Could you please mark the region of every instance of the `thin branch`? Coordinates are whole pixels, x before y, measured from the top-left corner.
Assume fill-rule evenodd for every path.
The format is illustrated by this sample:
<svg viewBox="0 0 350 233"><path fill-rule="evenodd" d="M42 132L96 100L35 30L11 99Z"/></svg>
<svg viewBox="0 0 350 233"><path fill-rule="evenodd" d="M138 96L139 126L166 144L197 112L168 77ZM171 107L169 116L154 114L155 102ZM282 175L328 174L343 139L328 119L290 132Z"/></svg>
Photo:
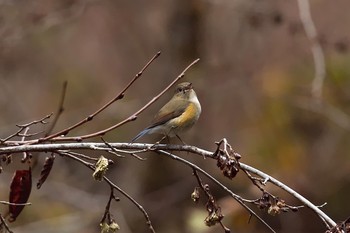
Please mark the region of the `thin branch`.
<svg viewBox="0 0 350 233"><path fill-rule="evenodd" d="M21 128L25 128L33 125L41 123L42 124L47 124L46 120L50 118L53 114L52 112L51 114L49 114L38 120L35 120L31 122L21 125L17 124L16 126Z"/></svg>
<svg viewBox="0 0 350 233"><path fill-rule="evenodd" d="M75 156L88 160L90 160L96 162L98 161L98 158L91 157L84 154L79 153L72 151L66 150L68 151L62 151L64 152L72 155Z"/></svg>
<svg viewBox="0 0 350 233"><path fill-rule="evenodd" d="M20 128L14 133L10 135L4 139L0 139L0 144L6 144L4 143L13 138L17 136L23 137L23 135L21 133L28 127L39 123L43 124L47 124L46 120L50 118L53 114L54 113L51 113L38 120L35 120L31 122L21 125L15 125ZM23 140L22 143L24 143Z"/></svg>
<svg viewBox="0 0 350 233"><path fill-rule="evenodd" d="M121 91L113 98L103 106L99 109L84 119L73 125L54 134L45 137L38 140L39 141L46 141L56 137L61 137L62 135L66 135L72 130L90 121L97 115L108 107L116 101L123 98L125 94L125 93L129 88L137 79L141 77L143 73L151 64L161 53L159 50L146 64L135 76L125 87L122 91Z"/></svg>
<svg viewBox="0 0 350 233"><path fill-rule="evenodd" d="M6 221L2 215L0 213L0 222L1 220L0 229L1 231L2 227L3 226L4 226L7 232L12 233L14 232L12 231L11 231L9 227L6 222Z"/></svg>
<svg viewBox="0 0 350 233"><path fill-rule="evenodd" d="M318 34L314 23L312 19L309 0L298 0L299 15L305 31L307 37L311 45L311 49L313 57L315 72L315 76L312 83L312 94L315 99L320 103L322 99L322 92L324 80L326 76L325 58L323 50L321 45L319 41Z"/></svg>
<svg viewBox="0 0 350 233"><path fill-rule="evenodd" d="M286 185L271 176L270 176L263 172L248 165L241 163L240 164L241 168L266 179L267 181L275 185L293 196L300 201L307 207L308 207L314 211L315 213L326 221L326 223L333 227L337 224L330 218L321 210L304 197Z"/></svg>
<svg viewBox="0 0 350 233"><path fill-rule="evenodd" d="M152 98L149 102L140 109L130 116L122 121L110 127L90 134L79 136L68 137L64 137L69 131L93 119L94 115L95 116L115 101L119 99L123 98L125 90L129 88L133 82L137 80L137 78L141 76L142 72L146 69L155 58L159 56L160 52L158 52L147 64L123 90L118 95L105 105L94 113L89 116L76 124L65 129L59 132L46 137L34 140L27 141L23 142L26 144L34 144L50 140L50 141L54 142L61 141L77 141L79 142L85 139L92 138L98 136L102 136L108 132L113 130L129 122L137 119L138 115L144 111L157 100L169 89L178 81L184 77L186 72L194 65L200 60L199 58L195 60L182 71L171 83L156 96ZM8 144L17 145L22 143L18 141L8 141Z"/></svg>
<svg viewBox="0 0 350 233"><path fill-rule="evenodd" d="M29 137L33 137L38 135L46 131L43 130L38 132L27 134L29 133L23 134L25 133L18 133L18 135L16 136L28 138ZM23 139L22 141L24 141Z"/></svg>
<svg viewBox="0 0 350 233"><path fill-rule="evenodd" d="M114 188L112 187L110 187L111 191L110 189L110 194L109 199L106 205L104 214L100 222L101 223L105 222L107 218L107 220L108 224L112 223L113 220L112 220L110 212L111 201L114 200L119 201L119 198L116 198L114 194Z"/></svg>
<svg viewBox="0 0 350 233"><path fill-rule="evenodd" d="M125 157L125 156L117 154L120 152L116 150L118 149L116 149L109 144L108 142L103 139L103 137L101 137L101 139L107 146L107 147L111 149L111 152L114 152L112 153L118 157Z"/></svg>
<svg viewBox="0 0 350 233"><path fill-rule="evenodd" d="M218 222L219 222L225 233L227 232L231 232L229 228L228 228L223 224L222 220L224 217L221 212L221 208L217 203L214 197L211 193L208 184L203 184L203 183L196 169L192 168L193 170L193 174L196 178L197 182L199 186L205 194L208 199L207 203L206 205L209 216L205 219L206 224L209 226Z"/></svg>
<svg viewBox="0 0 350 233"><path fill-rule="evenodd" d="M63 84L62 91L60 98L59 105L58 103L58 108L56 112L55 116L52 122L45 135L45 137L49 135L50 134L57 123L59 118L63 112L64 110L64 102L66 94L67 86L68 82L66 80Z"/></svg>
<svg viewBox="0 0 350 233"><path fill-rule="evenodd" d="M162 150L158 150L155 152L158 152L171 158L175 160L185 164L198 171L204 175L229 194L243 207L252 215L254 216L270 230L275 233L275 231L259 216L249 207L243 202L240 196L234 193L220 182L204 170L199 167L196 165L188 161L169 152Z"/></svg>
<svg viewBox="0 0 350 233"><path fill-rule="evenodd" d="M152 224L148 214L142 206L134 199L127 193L118 186L111 181L105 176L103 176L103 180L111 187L116 190L124 196L136 206L143 214L146 220L146 224L147 224L150 231L150 232L155 233L155 231ZM61 155L66 156L81 163L93 171L94 171L94 167L92 164L85 161L71 154L61 151L57 151L55 152Z"/></svg>
<svg viewBox="0 0 350 233"><path fill-rule="evenodd" d="M20 206L24 206L31 205L31 203L13 203L5 201L0 201L0 204L9 205Z"/></svg>
<svg viewBox="0 0 350 233"><path fill-rule="evenodd" d="M120 152L129 154L139 160L142 160L143 161L147 159L142 158L135 153L128 153L127 151L119 150L119 151L113 147L106 141L101 137L101 140L112 150L107 152L114 154L118 157L120 157L124 158L125 156L119 154Z"/></svg>
<svg viewBox="0 0 350 233"><path fill-rule="evenodd" d="M108 184L119 192L132 202L143 214L146 220L146 224L147 224L150 231L150 232L155 233L153 226L148 214L142 206L127 193L119 187L116 185L105 176L104 175L104 179Z"/></svg>
<svg viewBox="0 0 350 233"><path fill-rule="evenodd" d="M53 140L51 141L80 141L85 139L92 138L98 136L102 136L106 134L106 133L115 129L131 121L132 121L136 120L139 114L140 114L150 106L164 94L169 89L178 81L184 77L187 70L197 63L200 59L199 58L195 60L182 71L167 87L156 96L151 99L153 100L150 101L140 109L136 112L124 120L110 127L97 132L77 137L62 137L52 138Z"/></svg>
<svg viewBox="0 0 350 233"><path fill-rule="evenodd" d="M28 157L28 152L23 152L23 157L21 161L23 163L27 161L30 157L29 155ZM26 135L29 129L29 127L26 127L24 130L24 135ZM22 140L22 143L25 139L25 136L22 136L21 142Z"/></svg>

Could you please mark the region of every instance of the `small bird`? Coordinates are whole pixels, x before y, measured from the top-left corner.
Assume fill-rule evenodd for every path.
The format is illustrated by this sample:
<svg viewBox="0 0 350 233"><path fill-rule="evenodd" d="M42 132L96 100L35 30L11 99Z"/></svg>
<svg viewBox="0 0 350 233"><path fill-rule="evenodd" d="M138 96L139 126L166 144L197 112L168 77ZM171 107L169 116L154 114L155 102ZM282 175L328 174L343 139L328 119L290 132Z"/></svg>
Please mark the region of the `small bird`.
<svg viewBox="0 0 350 233"><path fill-rule="evenodd" d="M151 125L139 133L136 137L131 140L134 142L144 135L149 134L157 133L158 134L162 134L165 136L159 141L161 141L166 137L172 137L176 136L182 141L178 134L191 128L197 121L201 113L201 106L198 99L196 94L192 87L192 83L188 82L184 82L177 85L174 96L170 100L167 104L165 104L155 116L153 120Z"/></svg>

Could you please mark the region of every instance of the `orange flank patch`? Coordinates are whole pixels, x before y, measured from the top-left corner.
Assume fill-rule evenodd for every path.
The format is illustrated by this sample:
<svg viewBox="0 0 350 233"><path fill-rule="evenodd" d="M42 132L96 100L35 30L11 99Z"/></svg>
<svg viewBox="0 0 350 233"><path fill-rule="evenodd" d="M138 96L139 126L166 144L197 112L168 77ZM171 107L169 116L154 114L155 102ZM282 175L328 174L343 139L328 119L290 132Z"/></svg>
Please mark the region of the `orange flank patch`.
<svg viewBox="0 0 350 233"><path fill-rule="evenodd" d="M194 103L190 103L184 112L178 117L173 120L175 124L181 126L181 128L185 128L194 124L197 117L198 117L198 112L197 114L198 109L196 107Z"/></svg>

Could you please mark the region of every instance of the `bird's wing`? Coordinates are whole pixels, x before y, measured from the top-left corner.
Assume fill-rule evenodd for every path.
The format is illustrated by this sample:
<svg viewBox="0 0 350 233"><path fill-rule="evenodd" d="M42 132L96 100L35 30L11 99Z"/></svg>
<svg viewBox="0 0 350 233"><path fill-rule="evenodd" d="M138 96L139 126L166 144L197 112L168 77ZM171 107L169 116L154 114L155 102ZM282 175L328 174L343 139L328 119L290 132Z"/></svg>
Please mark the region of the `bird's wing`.
<svg viewBox="0 0 350 233"><path fill-rule="evenodd" d="M159 125L163 124L168 121L177 117L178 117L184 113L184 112L187 108L189 104L189 102L185 100L175 100L163 106L154 118L153 122L152 123L148 128L152 128ZM174 111L169 111L168 109L172 109ZM178 107L173 107L176 106Z"/></svg>
<svg viewBox="0 0 350 233"><path fill-rule="evenodd" d="M154 118L153 123L142 131L135 137L133 138L131 142L135 142L137 140L141 137L148 133L151 129L155 127L163 124L170 120L175 118L181 116L187 108L189 104L189 102L188 101L180 100L174 100L169 105L169 103L163 106ZM168 111L168 109L173 109L173 111ZM173 106L179 106L174 108Z"/></svg>

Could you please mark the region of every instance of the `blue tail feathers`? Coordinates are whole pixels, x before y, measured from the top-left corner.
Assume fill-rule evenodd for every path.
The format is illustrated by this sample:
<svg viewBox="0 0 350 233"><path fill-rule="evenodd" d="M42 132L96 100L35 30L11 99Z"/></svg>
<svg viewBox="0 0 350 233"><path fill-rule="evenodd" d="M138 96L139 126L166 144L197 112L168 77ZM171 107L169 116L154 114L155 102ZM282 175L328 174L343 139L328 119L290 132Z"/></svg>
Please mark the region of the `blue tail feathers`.
<svg viewBox="0 0 350 233"><path fill-rule="evenodd" d="M133 143L134 142L146 134L150 131L150 128L147 128L142 131L130 141Z"/></svg>

